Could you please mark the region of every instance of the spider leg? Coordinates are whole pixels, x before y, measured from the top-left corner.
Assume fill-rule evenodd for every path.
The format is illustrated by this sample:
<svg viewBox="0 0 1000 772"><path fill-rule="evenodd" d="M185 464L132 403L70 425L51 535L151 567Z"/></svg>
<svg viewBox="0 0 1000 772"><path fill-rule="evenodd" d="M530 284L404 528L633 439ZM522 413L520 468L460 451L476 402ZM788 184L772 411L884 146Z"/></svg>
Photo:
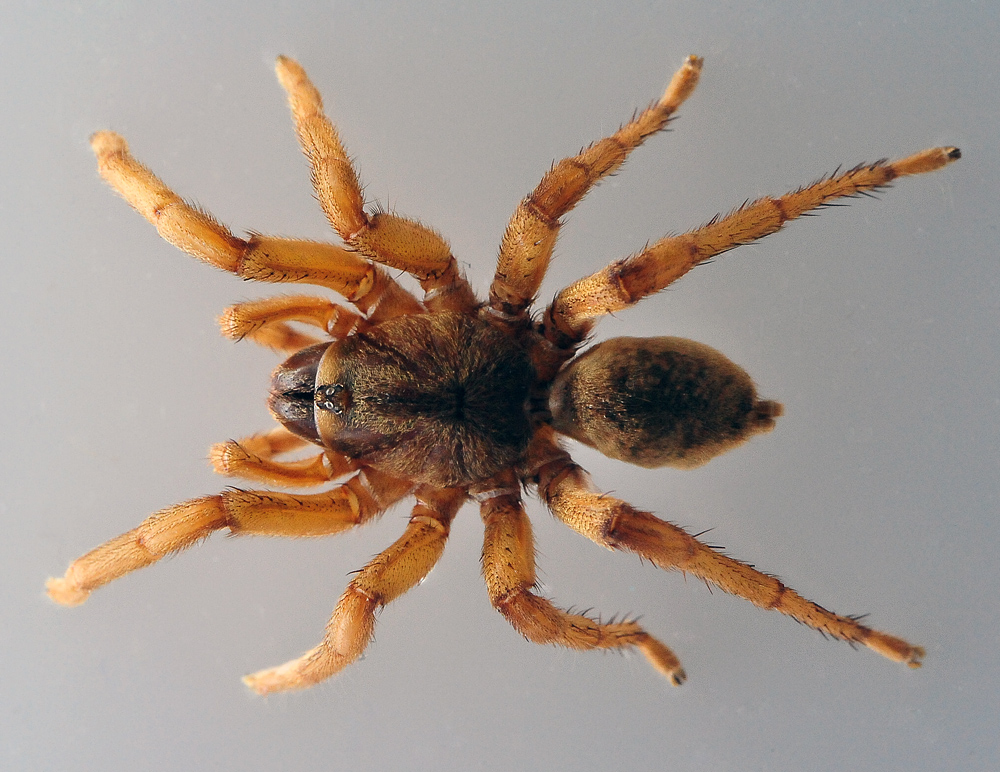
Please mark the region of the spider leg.
<svg viewBox="0 0 1000 772"><path fill-rule="evenodd" d="M132 156L124 139L113 132L103 131L92 135L91 140L101 176L141 214L156 227L162 238L184 251L218 268L234 273L242 278L265 282L303 282L327 287L340 293L363 311L378 311L384 314L419 313L423 307L387 274L366 260L339 246L318 242L254 235L245 240L237 237L207 213L185 202L146 167Z"/></svg>
<svg viewBox="0 0 1000 772"><path fill-rule="evenodd" d="M336 341L365 327L365 318L347 308L322 298L310 296L277 296L235 304L227 309L219 319L220 327L224 336L236 341L248 338L259 344L286 354L292 354L307 346L321 342L321 340L297 331L287 323L292 321L311 325L318 328Z"/></svg>
<svg viewBox="0 0 1000 772"><path fill-rule="evenodd" d="M675 653L632 621L601 623L586 616L563 611L532 591L536 584L534 547L530 522L524 510L516 481L511 474L510 479L489 491L489 484L477 493L485 528L485 534L482 558L483 572L492 604L511 624L514 628L532 642L544 644L551 643L578 650L638 648L655 668L675 685L682 684L686 676Z"/></svg>
<svg viewBox="0 0 1000 772"><path fill-rule="evenodd" d="M498 262L489 297L490 309L504 317L522 317L534 298L546 272L561 223L560 219L572 209L596 183L619 168L630 153L649 136L665 128L672 115L693 91L699 79L703 59L691 55L673 77L661 98L612 135L594 143L575 156L566 158L554 165L531 194L520 203L508 225L501 244Z"/></svg>
<svg viewBox="0 0 1000 772"><path fill-rule="evenodd" d="M275 668L266 669L244 677L244 682L259 694L305 688L313 685L333 675L358 658L372 639L376 612L420 582L434 566L442 554L452 520L466 497L462 489L434 489L424 486L415 492L418 500L404 535L356 574L339 601L329 622L322 643L298 658Z"/></svg>
<svg viewBox="0 0 1000 772"><path fill-rule="evenodd" d="M613 550L628 550L664 569L674 569L691 574L765 609L774 609L834 638L864 645L890 659L914 667L920 666L924 650L899 638L864 626L854 618L837 615L806 599L774 577L727 556L702 543L682 529L615 498L596 492L587 474L550 440L536 446L536 453L543 462L536 472L539 493L555 516L569 526L596 543Z"/></svg>
<svg viewBox="0 0 1000 772"><path fill-rule="evenodd" d="M343 455L328 451L304 459L279 462L274 457L310 444L289 431L283 426L277 426L269 432L213 445L209 452L209 458L217 474L237 477L266 484L289 487L321 485L358 469L357 463Z"/></svg>
<svg viewBox="0 0 1000 772"><path fill-rule="evenodd" d="M411 273L420 283L425 292L427 305L436 310L470 311L476 304L472 289L460 271L448 243L439 233L417 222L384 211L370 215L365 212L362 188L357 174L335 128L324 114L321 96L300 65L292 59L282 56L276 62L277 76L287 95L300 144L310 163L314 188L320 203L331 225L349 247L379 263Z"/></svg>
<svg viewBox="0 0 1000 772"><path fill-rule="evenodd" d="M62 605L73 606L84 602L92 591L130 572L149 565L170 554L191 546L217 530L228 528L231 533L295 537L335 534L371 520L412 490L409 483L366 471L327 492L311 495L294 495L265 491L246 491L235 489L178 504L155 513L136 528L98 547L70 564L63 578L50 578L47 583L48 596Z"/></svg>
<svg viewBox="0 0 1000 772"><path fill-rule="evenodd" d="M887 186L898 177L935 171L960 158L960 151L953 147L939 147L926 150L894 162L881 161L868 165L860 165L844 173L828 177L778 198L761 198L686 234L664 238L635 255L612 263L600 271L578 281L559 292L545 316L545 336L556 345L570 345L585 339L597 317L621 310L668 286L698 264L716 255L776 232L787 222L825 205L838 198L855 196Z"/></svg>

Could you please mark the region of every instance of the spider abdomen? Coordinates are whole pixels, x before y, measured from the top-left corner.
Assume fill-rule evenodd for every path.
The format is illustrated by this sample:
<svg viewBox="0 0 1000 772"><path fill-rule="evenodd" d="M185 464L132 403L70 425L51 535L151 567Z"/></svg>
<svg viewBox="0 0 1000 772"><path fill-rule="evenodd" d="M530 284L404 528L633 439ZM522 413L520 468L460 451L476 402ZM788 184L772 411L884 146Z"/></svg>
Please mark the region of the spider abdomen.
<svg viewBox="0 0 1000 772"><path fill-rule="evenodd" d="M514 463L526 448L531 435L527 402L534 375L527 353L509 337L487 323L459 312L402 316L331 344L318 365L315 384L317 393L316 426L323 445L396 476L441 486L467 485L489 477Z"/></svg>
<svg viewBox="0 0 1000 772"><path fill-rule="evenodd" d="M710 346L679 337L622 338L604 341L570 363L557 377L550 392L550 405L555 429L595 448L610 457L646 467L672 466L691 469L743 442L756 433L770 431L782 409L780 403L758 399L755 386L747 372Z"/></svg>

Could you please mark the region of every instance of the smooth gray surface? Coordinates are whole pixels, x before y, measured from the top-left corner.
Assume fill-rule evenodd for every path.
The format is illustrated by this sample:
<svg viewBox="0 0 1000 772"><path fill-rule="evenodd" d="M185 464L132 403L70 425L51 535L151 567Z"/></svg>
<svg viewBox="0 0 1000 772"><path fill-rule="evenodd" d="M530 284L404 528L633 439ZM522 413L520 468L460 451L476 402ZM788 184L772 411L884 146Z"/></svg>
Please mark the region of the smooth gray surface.
<svg viewBox="0 0 1000 772"><path fill-rule="evenodd" d="M0 767L13 770L382 769L972 770L998 767L998 350L998 12L996 3L909 3L833 2L802 9L783 3L503 4L491 10L465 3L105 3L8 3L0 14L4 111L0 120L3 328L0 592ZM955 143L966 156L945 172L901 182L878 201L859 200L699 268L670 291L600 325L599 335L687 335L722 349L787 407L777 431L695 472L645 471L578 452L601 486L698 531L836 611L871 612L871 623L926 645L926 667L916 672L820 636L773 613L590 545L531 504L545 589L564 606L636 614L680 654L691 680L673 690L639 658L583 654L525 643L489 606L478 570L481 527L474 508L462 511L443 560L425 584L384 612L368 656L339 677L308 692L261 699L246 692L238 676L291 658L315 643L349 573L402 532L406 507L359 533L310 542L212 538L207 543L101 590L79 609L59 609L42 595L45 577L162 506L220 489L203 458L209 444L269 426L263 397L274 356L218 337L213 317L233 301L270 293L209 269L168 246L98 180L86 138L99 127L123 132L141 160L235 229L327 238L271 64L279 52L300 58L359 163L368 195L445 232L478 290L485 292L506 218L552 162L616 127L656 96L688 52L706 56L705 78L671 133L654 138L570 216L542 296L667 232L684 230L753 196L786 191L845 164Z"/></svg>

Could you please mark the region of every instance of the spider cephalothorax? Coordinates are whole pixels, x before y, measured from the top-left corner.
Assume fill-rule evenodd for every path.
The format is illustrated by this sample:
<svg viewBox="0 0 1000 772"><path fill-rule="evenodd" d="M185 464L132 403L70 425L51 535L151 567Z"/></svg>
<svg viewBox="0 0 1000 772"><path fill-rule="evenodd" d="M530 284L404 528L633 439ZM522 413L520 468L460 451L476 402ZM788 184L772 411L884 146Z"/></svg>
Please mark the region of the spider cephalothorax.
<svg viewBox="0 0 1000 772"><path fill-rule="evenodd" d="M961 156L955 147L933 148L897 161L858 166L778 198L762 198L681 236L668 237L563 289L539 318L530 314L564 215L602 178L615 171L645 138L663 128L697 84L703 62L690 56L659 100L613 134L554 166L515 211L504 236L488 301L477 300L444 239L423 225L387 212L366 213L356 172L333 126L323 114L320 96L298 64L282 56L276 63L322 208L347 247L256 235L242 240L198 208L188 205L132 157L123 138L106 131L92 137L101 175L173 244L206 262L249 280L311 283L338 291L359 311L313 296L284 296L234 305L221 318L223 333L236 340L247 337L290 356L274 373L269 405L280 426L267 433L213 446L210 459L220 473L285 487L317 486L346 478L325 492L309 495L233 489L170 507L72 563L63 578L48 580L49 596L66 606L82 603L93 589L225 528L232 532L292 536L329 535L365 523L412 493L417 501L404 536L354 576L334 612L321 643L298 659L243 679L259 693L307 687L338 671L361 655L373 635L375 611L420 582L441 556L453 517L467 499L478 503L485 528L482 564L491 602L529 640L580 649L635 648L676 685L686 677L675 654L632 620L605 623L560 609L536 593L533 539L521 498L521 488L534 490L559 520L606 548L631 551L663 568L685 571L764 608L774 608L834 638L865 645L896 661L919 667L923 649L809 602L775 578L721 553L670 523L599 492L559 441L563 434L595 447L607 456L643 466L694 467L774 426L782 405L759 398L748 374L711 347L681 338L618 338L599 343L577 357L596 320L660 290L706 259L779 230L784 223L833 200L886 186L897 177L935 171ZM423 299L406 292L380 265L407 271L420 282ZM295 461L275 458L313 444L320 454ZM311 325L323 333L322 341L304 334L288 322Z"/></svg>
<svg viewBox="0 0 1000 772"><path fill-rule="evenodd" d="M535 377L526 350L496 327L471 315L445 312L398 317L332 343L310 347L304 364L299 352L275 371L271 402L274 414L292 433L399 478L445 487L465 486L481 482L520 460L531 438L528 396ZM286 403L299 397L307 404L290 411ZM285 381L306 385L307 391L283 386Z"/></svg>

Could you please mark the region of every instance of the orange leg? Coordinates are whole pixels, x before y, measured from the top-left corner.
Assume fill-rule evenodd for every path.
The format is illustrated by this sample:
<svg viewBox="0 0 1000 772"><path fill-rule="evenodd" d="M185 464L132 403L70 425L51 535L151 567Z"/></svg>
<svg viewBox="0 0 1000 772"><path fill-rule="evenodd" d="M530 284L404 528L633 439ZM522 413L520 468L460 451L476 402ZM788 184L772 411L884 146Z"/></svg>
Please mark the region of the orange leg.
<svg viewBox="0 0 1000 772"><path fill-rule="evenodd" d="M297 322L311 325L321 330L334 340L341 339L365 327L365 319L357 313L323 298L308 296L278 296L236 304L227 309L218 321L224 336L233 340L251 339L259 344L286 354L292 354L305 347L323 341L295 330L287 322Z"/></svg>
<svg viewBox="0 0 1000 772"><path fill-rule="evenodd" d="M329 622L322 643L298 658L275 668L263 670L245 677L244 682L259 694L305 688L313 685L335 674L358 658L372 639L376 612L420 582L434 566L443 552L451 522L464 500L464 492L459 489L434 489L423 487L416 492L418 500L404 535L356 575L339 601Z"/></svg>
<svg viewBox="0 0 1000 772"><path fill-rule="evenodd" d="M92 591L128 573L156 562L167 555L189 547L218 530L228 528L232 533L297 537L335 534L372 519L409 492L410 484L380 475L361 473L327 493L311 495L294 495L264 491L227 490L220 494L188 501L157 512L136 528L100 546L70 564L63 578L50 578L47 583L48 596L62 605L73 606L84 602Z"/></svg>
<svg viewBox="0 0 1000 772"><path fill-rule="evenodd" d="M113 132L103 131L92 135L91 144L97 158L100 175L141 214L156 227L161 236L171 244L208 263L246 279L267 282L304 282L327 287L338 292L364 311L377 307L392 307L395 313L419 313L421 305L386 274L368 261L341 247L326 243L253 235L247 240L238 238L210 215L186 203L146 167L133 158L124 139Z"/></svg>
<svg viewBox="0 0 1000 772"><path fill-rule="evenodd" d="M363 255L384 265L407 271L416 277L427 294L427 304L436 310L470 311L476 304L470 285L461 274L447 242L440 234L417 222L381 211L369 216L365 211L362 190L357 174L335 128L324 114L321 96L299 63L282 56L277 59L276 72L280 83L286 91L300 144L312 168L313 184L322 207L331 225L345 243Z"/></svg>
<svg viewBox="0 0 1000 772"><path fill-rule="evenodd" d="M560 161L546 174L533 192L521 202L510 221L502 241L496 273L490 291L490 307L502 317L523 316L536 294L547 269L560 225L560 219L574 207L596 183L619 168L631 152L649 136L665 128L670 118L693 91L698 81L702 66L702 58L690 56L674 76L661 98L614 134L593 144L577 155Z"/></svg>
<svg viewBox="0 0 1000 772"><path fill-rule="evenodd" d="M778 579L721 553L702 543L680 528L634 508L621 500L596 492L587 474L550 440L536 444L535 454L542 462L537 471L539 492L554 515L572 528L596 543L614 550L628 550L664 569L674 569L690 573L762 608L776 610L832 637L864 645L890 659L915 667L920 666L924 650L899 638L861 625L855 618L841 616L805 599Z"/></svg>
<svg viewBox="0 0 1000 772"><path fill-rule="evenodd" d="M602 270L571 285L559 293L545 315L546 337L554 343L563 345L585 339L597 317L621 310L668 286L694 267L716 255L776 232L787 222L825 205L838 198L856 196L888 185L898 177L935 171L958 159L961 153L954 146L929 149L892 163L882 161L869 165L860 165L842 174L829 177L778 198L761 198L684 235L664 238L637 254L611 264Z"/></svg>
<svg viewBox="0 0 1000 772"><path fill-rule="evenodd" d="M633 621L603 624L586 616L563 611L532 591L536 586L534 549L531 526L523 507L516 482L511 474L510 479L500 490L483 490L477 496L481 501L481 515L485 525L485 535L482 559L483 571L492 604L527 639L536 643L555 644L578 650L638 648L655 668L675 685L683 683L685 675L678 659L670 649L649 634Z"/></svg>
<svg viewBox="0 0 1000 772"><path fill-rule="evenodd" d="M281 462L275 461L274 457L310 444L290 432L281 425L269 432L213 445L208 455L216 473L238 477L260 483L288 487L321 485L358 469L358 464L342 455L327 451L305 459Z"/></svg>

